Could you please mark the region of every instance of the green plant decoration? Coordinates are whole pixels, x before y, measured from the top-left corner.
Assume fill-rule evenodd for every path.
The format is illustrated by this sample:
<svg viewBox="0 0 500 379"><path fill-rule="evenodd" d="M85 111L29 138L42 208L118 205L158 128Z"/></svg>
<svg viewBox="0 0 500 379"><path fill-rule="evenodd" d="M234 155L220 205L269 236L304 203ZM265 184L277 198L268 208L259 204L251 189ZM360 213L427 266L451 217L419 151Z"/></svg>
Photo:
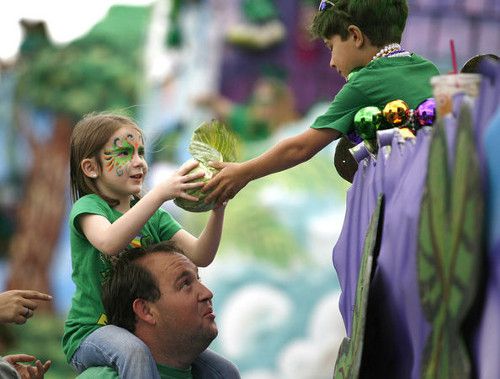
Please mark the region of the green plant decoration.
<svg viewBox="0 0 500 379"><path fill-rule="evenodd" d="M239 143L235 135L221 122L217 120L213 120L210 122L203 122L194 132L189 147L189 151L193 158L199 162L199 165L190 172L195 173L202 170L206 176L195 181L207 182L219 171L210 166L208 162L235 162L238 154L238 147ZM202 192L201 188L196 188L187 191L188 194L195 196L200 200L195 202L181 198L177 198L173 201L176 205L188 211L195 212L204 212L213 209L216 203L205 204L204 201L208 193Z"/></svg>
<svg viewBox="0 0 500 379"><path fill-rule="evenodd" d="M417 262L420 298L425 316L432 328L425 347L421 369L421 378L451 379L471 378L471 363L460 331L461 325L470 307L478 288L484 204L479 167L472 130L473 123L469 106L464 104L459 113L455 150L455 162L451 173L448 158L446 136L442 120L438 121L434 131L430 147L426 190L422 200L418 241Z"/></svg>
<svg viewBox="0 0 500 379"><path fill-rule="evenodd" d="M363 250L363 254L358 279L353 315L352 337L344 337L340 347L334 371L334 379L353 379L359 377L363 350L369 293L370 284L376 264L376 257L379 253L376 250L380 248L380 233L383 222L384 196L381 193L378 198L377 205L372 215L365 239Z"/></svg>

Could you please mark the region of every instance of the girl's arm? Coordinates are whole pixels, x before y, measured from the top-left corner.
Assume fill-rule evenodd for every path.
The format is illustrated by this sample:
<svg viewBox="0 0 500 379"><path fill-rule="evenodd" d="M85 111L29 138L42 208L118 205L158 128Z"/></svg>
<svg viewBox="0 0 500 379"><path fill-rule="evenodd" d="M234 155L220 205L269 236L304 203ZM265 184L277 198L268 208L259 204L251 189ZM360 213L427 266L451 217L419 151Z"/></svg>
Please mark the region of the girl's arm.
<svg viewBox="0 0 500 379"><path fill-rule="evenodd" d="M197 198L187 194L186 190L199 187L204 184L201 182L190 182L203 176L203 172L192 174L186 174L199 164L195 161L187 161L179 170L166 180L160 183L156 186L143 197L131 208L125 210L122 216L112 223L103 216L94 214L85 214L79 217L80 228L92 245L101 252L108 255L114 255L124 250L128 245L137 235L148 220L154 213L164 202L178 197L194 201L198 200Z"/></svg>
<svg viewBox="0 0 500 379"><path fill-rule="evenodd" d="M301 134L288 138L280 142L256 158L240 163L223 163L217 162L213 164L213 167L221 169L203 188L204 193L212 191L206 198L205 202L209 203L215 200L220 204L232 198L250 181L278 172L288 169L308 160L330 143L341 136L340 132L330 128L318 129L310 128Z"/></svg>
<svg viewBox="0 0 500 379"><path fill-rule="evenodd" d="M185 253L188 258L198 267L207 267L214 259L219 246L221 237L224 217L225 205L213 210L210 215L206 226L198 238L183 230L178 231L172 238L172 241L176 243Z"/></svg>

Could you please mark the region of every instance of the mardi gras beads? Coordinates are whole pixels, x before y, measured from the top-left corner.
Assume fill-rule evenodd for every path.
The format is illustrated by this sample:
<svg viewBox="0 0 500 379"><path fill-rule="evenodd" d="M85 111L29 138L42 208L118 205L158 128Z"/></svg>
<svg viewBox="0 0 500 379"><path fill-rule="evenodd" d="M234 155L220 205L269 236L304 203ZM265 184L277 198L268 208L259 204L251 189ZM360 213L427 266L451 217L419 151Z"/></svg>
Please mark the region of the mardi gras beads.
<svg viewBox="0 0 500 379"><path fill-rule="evenodd" d="M405 101L401 100L394 100L386 104L382 111L382 114L386 122L392 127L396 127L400 128L402 127L406 127L409 122L411 114L410 109L408 105Z"/></svg>
<svg viewBox="0 0 500 379"><path fill-rule="evenodd" d="M378 130L393 128L398 128L402 137L406 139L414 137L417 131L423 127L433 125L436 117L436 105L433 98L428 98L419 104L414 110L409 108L408 104L402 100L394 100L386 104L382 110L374 106L370 106L362 108L355 114L354 121L354 131L350 132L347 136L351 142L357 144L363 141L368 148L373 152L377 150L376 141L376 135Z"/></svg>
<svg viewBox="0 0 500 379"><path fill-rule="evenodd" d="M355 114L354 121L354 125L356 134L361 138L368 149L369 150L374 153L377 149L376 140L376 133L380 128L382 124L382 115L380 110L376 107L372 106L368 106L361 109Z"/></svg>
<svg viewBox="0 0 500 379"><path fill-rule="evenodd" d="M428 98L421 103L417 106L413 113L413 129L416 131L425 126L432 126L436 118L436 103L434 98Z"/></svg>
<svg viewBox="0 0 500 379"><path fill-rule="evenodd" d="M354 121L354 125L356 133L364 140L368 140L376 138L376 133L382 123L381 113L378 107L373 106L369 106L361 109L355 114Z"/></svg>

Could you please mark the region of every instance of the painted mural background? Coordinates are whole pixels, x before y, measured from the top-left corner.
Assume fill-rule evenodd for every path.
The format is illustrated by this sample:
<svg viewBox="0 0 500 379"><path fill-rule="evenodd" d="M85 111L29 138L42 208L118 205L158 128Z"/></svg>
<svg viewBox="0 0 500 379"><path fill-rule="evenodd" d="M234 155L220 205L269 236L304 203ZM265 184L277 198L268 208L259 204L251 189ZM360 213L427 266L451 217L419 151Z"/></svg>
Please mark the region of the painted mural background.
<svg viewBox="0 0 500 379"><path fill-rule="evenodd" d="M20 351L55 361L46 378L67 378L74 375L64 361L60 347L63 320L73 293L70 271L68 232L66 219L70 205L68 181L68 139L73 123L86 112L118 109L135 117L146 132L150 174L148 186L186 160L190 135L198 124L221 114L199 99L217 95L233 103L233 114L257 119L255 133L242 133L242 159L251 158L280 139L303 130L322 112L341 86L343 81L328 67L329 53L320 41L309 41L306 27L317 5L313 0L237 1L212 0L179 2L158 0L147 6L116 6L84 36L64 45L55 45L50 39L50 25L31 20L20 23L24 37L15 60L3 62L0 77L0 233L1 275L3 288L33 288L54 294L54 302L23 326L3 327L0 336L1 353ZM237 363L245 379L295 378L316 379L331 378L339 344L345 334L338 308L338 283L330 255L343 223L347 185L335 172L332 156L335 146L330 146L306 164L248 185L229 205L221 247L214 264L200 272L203 280L215 293L215 305L220 334L211 347ZM410 17L404 37L405 47L435 61L444 73L451 69L447 42L454 37L460 63L478 53L499 53L500 6L493 0L431 2L411 0ZM170 204L164 205L194 235L200 231L207 215L187 213ZM226 121L238 123L228 116Z"/></svg>

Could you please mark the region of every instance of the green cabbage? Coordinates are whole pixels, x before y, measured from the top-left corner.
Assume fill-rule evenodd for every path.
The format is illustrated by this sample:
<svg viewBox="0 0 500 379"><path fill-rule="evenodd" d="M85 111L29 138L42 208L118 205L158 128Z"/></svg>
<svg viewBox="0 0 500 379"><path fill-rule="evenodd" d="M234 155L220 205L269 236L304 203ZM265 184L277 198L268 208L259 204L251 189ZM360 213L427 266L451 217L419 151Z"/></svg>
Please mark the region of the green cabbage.
<svg viewBox="0 0 500 379"><path fill-rule="evenodd" d="M194 132L189 147L189 151L193 158L199 162L199 165L191 171L192 174L201 170L205 173L205 177L195 180L206 182L216 174L218 170L208 165L208 162L233 162L237 160L239 142L233 133L222 123L216 120L210 122L201 124ZM204 212L213 209L216 203L205 204L204 200L208 194L201 191L201 187L186 191L187 193L199 198L196 202L180 198L174 199L174 203L185 210L193 212Z"/></svg>

